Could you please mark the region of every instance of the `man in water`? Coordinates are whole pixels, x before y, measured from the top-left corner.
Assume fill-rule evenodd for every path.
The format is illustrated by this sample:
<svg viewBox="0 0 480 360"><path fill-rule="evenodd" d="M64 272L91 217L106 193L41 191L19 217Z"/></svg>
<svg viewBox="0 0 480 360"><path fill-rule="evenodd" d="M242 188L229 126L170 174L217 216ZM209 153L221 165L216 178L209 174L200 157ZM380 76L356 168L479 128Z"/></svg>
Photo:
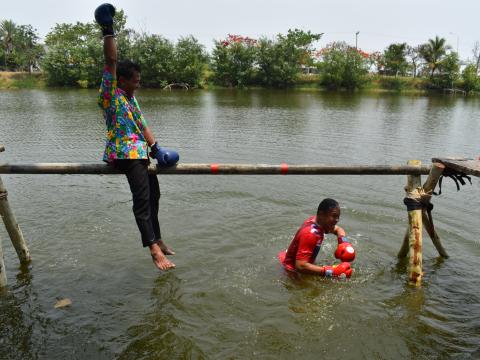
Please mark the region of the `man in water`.
<svg viewBox="0 0 480 360"><path fill-rule="evenodd" d="M128 60L117 63L117 49L113 26L113 19L116 10L111 4L102 4L95 10L95 18L102 28L105 63L98 102L103 112L107 129L107 140L103 160L109 163L126 175L132 192L134 216L140 233L143 246L149 248L154 263L159 270L167 270L175 267L174 263L168 260L165 255L174 255L173 251L166 246L161 237L158 214L160 191L157 175L148 173L149 160L147 150L149 146L152 150L151 155L157 159L160 165L166 165L167 154L157 144L154 137L143 116L134 94L140 83L140 66Z"/></svg>
<svg viewBox="0 0 480 360"><path fill-rule="evenodd" d="M332 233L337 236L339 247L344 248L346 244L350 245L345 255L339 255L338 250L335 255L343 260L352 261L354 257L353 249L350 244L346 242L346 234L344 230L337 225L340 217L340 208L338 203L335 199L326 198L319 204L316 215L309 218L305 221L297 232L290 245L287 251L283 251L278 254L278 258L286 270L319 275L324 276L332 276L337 277L343 274L347 277L351 277L352 271L349 262L343 262L335 266L323 266L315 265L315 260L324 239L324 234Z"/></svg>

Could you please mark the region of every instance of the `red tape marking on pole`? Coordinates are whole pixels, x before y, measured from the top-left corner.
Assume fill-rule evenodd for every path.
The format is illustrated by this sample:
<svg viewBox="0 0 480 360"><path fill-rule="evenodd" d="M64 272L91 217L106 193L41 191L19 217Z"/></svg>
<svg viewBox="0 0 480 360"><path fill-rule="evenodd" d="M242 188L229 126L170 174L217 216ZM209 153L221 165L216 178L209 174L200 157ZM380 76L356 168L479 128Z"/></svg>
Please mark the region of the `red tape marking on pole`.
<svg viewBox="0 0 480 360"><path fill-rule="evenodd" d="M219 165L216 163L212 163L210 166L211 170L211 173L216 175L217 174L219 173Z"/></svg>
<svg viewBox="0 0 480 360"><path fill-rule="evenodd" d="M282 163L281 166L281 173L282 175L286 175L288 171L288 164L284 163Z"/></svg>

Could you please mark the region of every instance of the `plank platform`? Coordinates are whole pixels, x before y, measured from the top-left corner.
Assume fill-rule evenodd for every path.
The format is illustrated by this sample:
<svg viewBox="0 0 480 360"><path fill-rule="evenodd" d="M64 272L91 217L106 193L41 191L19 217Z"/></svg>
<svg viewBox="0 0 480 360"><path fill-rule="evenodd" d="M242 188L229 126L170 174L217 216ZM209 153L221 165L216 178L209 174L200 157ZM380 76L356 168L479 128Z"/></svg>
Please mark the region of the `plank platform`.
<svg viewBox="0 0 480 360"><path fill-rule="evenodd" d="M461 158L433 158L431 162L439 162L445 165L446 167L456 171L461 172L468 175L472 175L480 178L480 160L469 159Z"/></svg>

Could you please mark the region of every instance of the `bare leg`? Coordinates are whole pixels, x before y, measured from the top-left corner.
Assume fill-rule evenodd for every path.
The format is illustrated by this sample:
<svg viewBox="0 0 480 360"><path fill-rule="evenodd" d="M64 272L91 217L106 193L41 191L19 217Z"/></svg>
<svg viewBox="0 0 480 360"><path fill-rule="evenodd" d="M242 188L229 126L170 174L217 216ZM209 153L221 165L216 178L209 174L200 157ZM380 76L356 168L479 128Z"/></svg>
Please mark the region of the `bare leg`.
<svg viewBox="0 0 480 360"><path fill-rule="evenodd" d="M159 270L166 270L170 269L175 268L175 264L171 262L167 259L165 255L162 251L158 243L155 243L149 246L153 262Z"/></svg>
<svg viewBox="0 0 480 360"><path fill-rule="evenodd" d="M158 243L162 252L166 255L175 255L176 253L169 247L160 239L159 238Z"/></svg>

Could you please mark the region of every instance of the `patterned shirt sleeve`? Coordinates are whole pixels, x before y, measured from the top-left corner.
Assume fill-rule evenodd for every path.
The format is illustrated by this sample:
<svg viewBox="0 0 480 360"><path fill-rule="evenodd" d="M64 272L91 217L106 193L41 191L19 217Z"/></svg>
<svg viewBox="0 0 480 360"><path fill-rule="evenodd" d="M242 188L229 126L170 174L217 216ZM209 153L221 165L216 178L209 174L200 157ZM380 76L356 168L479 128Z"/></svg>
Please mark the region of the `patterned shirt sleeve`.
<svg viewBox="0 0 480 360"><path fill-rule="evenodd" d="M147 121L145 119L138 103L136 97L134 97L134 104L136 109L138 109L139 116L138 117L137 121L137 125L142 132L144 131L146 127L148 127Z"/></svg>
<svg viewBox="0 0 480 360"><path fill-rule="evenodd" d="M108 66L104 66L103 74L99 92L98 104L102 110L106 111L111 107L116 104L112 103L115 98L115 93L117 86L117 81Z"/></svg>

